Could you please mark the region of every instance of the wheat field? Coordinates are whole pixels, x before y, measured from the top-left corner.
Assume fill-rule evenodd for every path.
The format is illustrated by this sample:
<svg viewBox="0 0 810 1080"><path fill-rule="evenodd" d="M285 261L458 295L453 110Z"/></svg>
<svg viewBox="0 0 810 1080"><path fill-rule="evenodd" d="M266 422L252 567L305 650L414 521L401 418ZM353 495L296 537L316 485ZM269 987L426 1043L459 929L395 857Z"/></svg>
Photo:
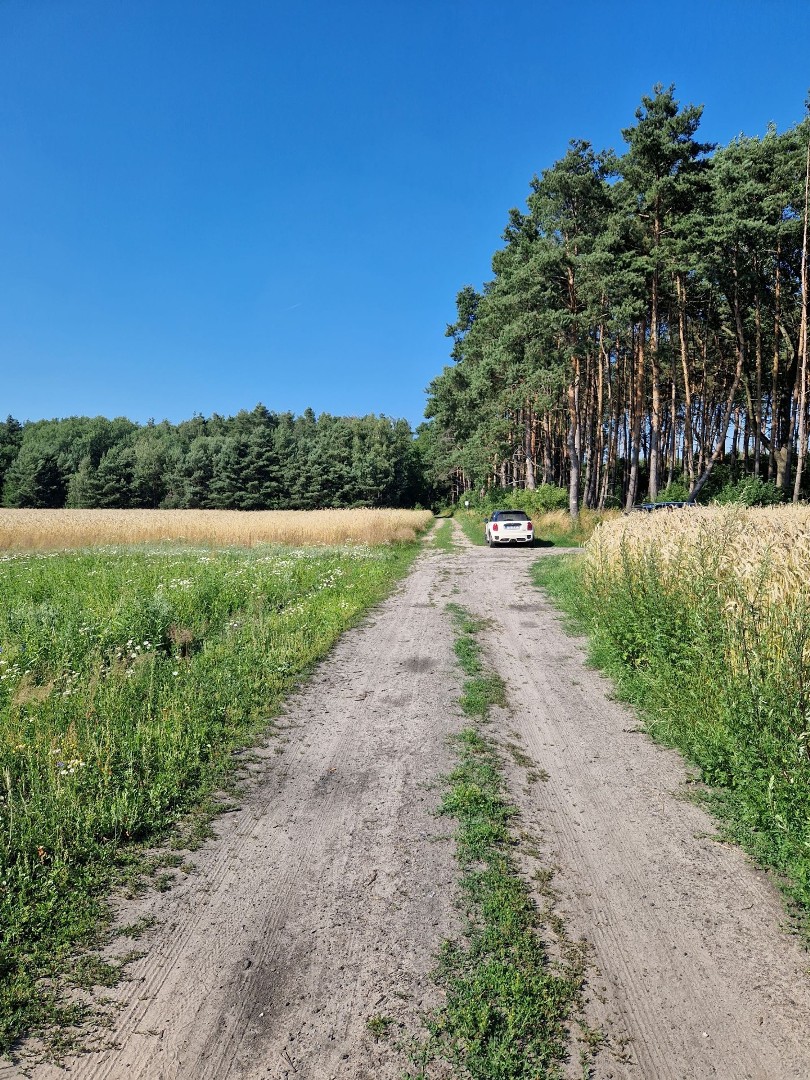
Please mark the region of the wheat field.
<svg viewBox="0 0 810 1080"><path fill-rule="evenodd" d="M585 578L594 594L617 596L616 588L632 603L665 604L673 611L724 624L726 633L725 662L732 673L749 671L752 663L781 671L779 678L786 682L803 681L810 673L810 636L805 629L810 608L810 506L787 506L759 508L725 506L693 508L627 516L600 526L586 545ZM653 614L646 632L653 633Z"/></svg>
<svg viewBox="0 0 810 1080"><path fill-rule="evenodd" d="M252 546L265 543L296 545L378 544L411 540L428 527L433 518L431 511L363 508L303 511L155 510L76 510L0 509L0 551L63 550L169 541L216 546Z"/></svg>
<svg viewBox="0 0 810 1080"><path fill-rule="evenodd" d="M634 514L600 526L589 541L576 579L595 652L639 710L647 728L665 743L679 748L711 790L710 805L728 825L729 834L746 845L758 863L775 867L784 890L806 911L810 911L810 521L810 506L785 506L762 508L721 506Z"/></svg>
<svg viewBox="0 0 810 1080"><path fill-rule="evenodd" d="M712 567L717 583L734 581L751 602L766 600L775 605L787 603L808 592L810 581L810 506L790 506L747 508L729 506L685 508L678 510L631 514L599 526L586 546L589 567L598 575L617 571L622 563L653 559L664 581L673 575L686 584L691 579L705 579L707 567Z"/></svg>

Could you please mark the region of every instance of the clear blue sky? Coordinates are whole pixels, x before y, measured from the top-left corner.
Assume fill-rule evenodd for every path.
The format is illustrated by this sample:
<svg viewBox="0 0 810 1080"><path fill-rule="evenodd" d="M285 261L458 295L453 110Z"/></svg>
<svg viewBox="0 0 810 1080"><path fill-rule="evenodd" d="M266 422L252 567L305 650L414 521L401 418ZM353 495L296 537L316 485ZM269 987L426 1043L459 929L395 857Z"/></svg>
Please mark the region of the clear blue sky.
<svg viewBox="0 0 810 1080"><path fill-rule="evenodd" d="M719 142L800 121L809 84L810 5L803 0L682 0L677 4L611 0L513 0L0 0L0 412L22 420L77 414L182 420L196 413L231 413L261 401L271 409L357 415L375 411L420 422L427 382L448 362L445 332L460 287L485 281L511 205L523 205L531 177L562 156L571 137L618 148L642 96L657 82L674 83L681 102L705 104L701 137Z"/></svg>

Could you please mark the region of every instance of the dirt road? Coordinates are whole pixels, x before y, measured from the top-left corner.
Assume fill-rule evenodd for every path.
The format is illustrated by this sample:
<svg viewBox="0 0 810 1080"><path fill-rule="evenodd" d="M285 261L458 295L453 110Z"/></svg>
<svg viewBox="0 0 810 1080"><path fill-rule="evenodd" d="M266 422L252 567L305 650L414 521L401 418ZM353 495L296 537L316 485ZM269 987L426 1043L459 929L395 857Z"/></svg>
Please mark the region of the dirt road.
<svg viewBox="0 0 810 1080"><path fill-rule="evenodd" d="M399 1078L408 1061L400 1044L438 997L428 977L441 939L455 931L454 868L448 821L435 817L437 776L451 765L445 738L464 724L456 703L460 685L445 604L451 600L493 621L483 637L490 662L507 682L510 708L496 711L488 732L503 743L516 743L547 779L533 782L521 755L505 756L512 795L522 811L521 829L538 837L570 934L590 942L587 1018L608 1037L593 1071L600 1078L772 1080L810 1076L810 957L785 930L783 908L771 884L739 852L710 838L716 830L703 812L682 797L687 773L679 758L639 734L634 716L610 698L609 684L585 665L581 644L566 636L551 608L530 585L529 567L537 551L475 549L458 533L455 553L426 550L406 582L363 626L349 633L286 710L283 740L271 739L254 764L238 810L216 821L217 837L189 858L196 869L166 893L154 893L123 910L122 922L153 915L157 925L139 944L145 953L115 993L121 1004L112 1031L99 1036L115 1045L66 1060L70 1075L85 1080L206 1080ZM367 1025L373 1016L392 1017L394 1036L376 1040ZM40 1080L66 1076L62 1068L38 1065L30 1074ZM0 1068L0 1080L23 1075L17 1067ZM573 1054L570 1075L581 1075Z"/></svg>

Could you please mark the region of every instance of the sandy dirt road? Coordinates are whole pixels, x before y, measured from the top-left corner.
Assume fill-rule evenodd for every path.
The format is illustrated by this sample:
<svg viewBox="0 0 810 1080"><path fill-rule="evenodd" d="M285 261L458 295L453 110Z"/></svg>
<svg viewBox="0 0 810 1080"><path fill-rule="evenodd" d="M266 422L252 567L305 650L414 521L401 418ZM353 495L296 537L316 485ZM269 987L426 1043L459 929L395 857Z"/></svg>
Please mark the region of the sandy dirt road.
<svg viewBox="0 0 810 1080"><path fill-rule="evenodd" d="M585 664L582 644L565 635L553 610L529 582L536 551L473 548L458 531L454 553L426 550L405 583L363 625L346 636L281 718L285 734L261 749L237 811L217 820L217 837L190 858L196 869L167 893L153 893L122 911L122 922L153 914L156 926L140 944L145 953L116 992L121 1007L106 1038L115 1046L28 1071L37 1080L74 1076L82 1080L287 1079L396 1080L407 1064L399 1039L419 1027L419 1013L438 1001L428 976L441 940L456 930L454 865L447 821L433 815L440 795L434 780L451 766L446 736L464 725L455 701L460 688L445 605L450 600L492 620L483 637L489 661L507 682L509 708L496 710L487 732L504 746L512 742L527 756L503 754L512 796L521 810L521 830L537 838L544 863L555 868L554 884L569 933L590 943L586 1019L607 1037L592 1069L597 1078L773 1080L810 1077L810 957L786 930L782 905L771 883L736 850L711 839L716 829L704 812L683 797L688 774L678 756L648 741L630 711L610 699L610 685ZM397 1036L375 1041L365 1023L376 1013L394 1018ZM21 1077L19 1067L0 1067L0 1080ZM582 1076L573 1046L569 1076ZM532 770L548 777L530 783Z"/></svg>

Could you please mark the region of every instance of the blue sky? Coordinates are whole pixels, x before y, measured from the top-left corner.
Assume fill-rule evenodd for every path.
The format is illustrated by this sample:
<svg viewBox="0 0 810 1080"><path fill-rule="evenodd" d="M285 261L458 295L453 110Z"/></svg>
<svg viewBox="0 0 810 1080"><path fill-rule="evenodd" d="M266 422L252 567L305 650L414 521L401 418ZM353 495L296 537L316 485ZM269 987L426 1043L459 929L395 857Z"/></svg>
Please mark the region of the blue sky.
<svg viewBox="0 0 810 1080"><path fill-rule="evenodd" d="M678 4L584 0L573 5L543 0L330 0L0 0L0 412L22 420L80 414L180 420L199 413L230 413L262 402L271 409L355 415L376 412L420 422L426 385L449 359L445 331L460 287L485 281L511 206L523 205L531 177L563 155L571 137L621 149L620 132L655 82L674 83L680 101L706 105L700 137L719 142L800 121L809 83L810 5L801 0L683 0Z"/></svg>

